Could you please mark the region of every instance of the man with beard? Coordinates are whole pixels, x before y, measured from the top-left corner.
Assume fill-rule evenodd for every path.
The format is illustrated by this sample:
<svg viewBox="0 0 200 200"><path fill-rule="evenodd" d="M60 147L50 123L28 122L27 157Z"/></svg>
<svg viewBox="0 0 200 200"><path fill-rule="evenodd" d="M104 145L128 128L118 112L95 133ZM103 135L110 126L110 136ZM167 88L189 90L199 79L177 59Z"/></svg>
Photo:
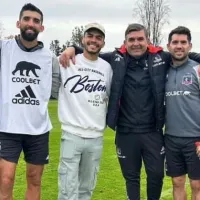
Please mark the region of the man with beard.
<svg viewBox="0 0 200 200"><path fill-rule="evenodd" d="M186 173L189 176L191 191L193 200L200 200L200 148L196 149L195 143L200 143L200 106L199 108L200 100L200 75L198 71L200 67L197 63L188 58L188 54L192 47L191 40L191 34L188 28L180 26L171 31L169 35L167 47L172 57L172 63L167 75L166 90L166 113L165 136L166 158L166 172L168 176L172 177L173 189L173 200L183 200L188 199L185 190Z"/></svg>
<svg viewBox="0 0 200 200"><path fill-rule="evenodd" d="M59 65L56 57L53 56L51 52L43 47L43 43L37 40L38 34L44 30L43 24L43 13L36 7L30 3L23 6L20 13L16 26L20 29L20 35L14 39L4 40L0 40L0 48L1 52L0 63L1 67L0 78L0 143L0 200L13 200L12 193L16 168L21 151L23 150L26 163L26 170L27 188L25 194L25 199L32 200L40 200L40 195L41 177L43 172L44 164L48 163L49 154L48 149L49 131L52 127L49 117L47 107L51 93L52 75L59 76L59 74L53 74L52 66L56 69Z"/></svg>
<svg viewBox="0 0 200 200"><path fill-rule="evenodd" d="M68 69L62 68L60 69L61 79L61 86L59 91L58 108L59 119L61 123L62 134L61 136L60 159L58 170L59 181L58 188L58 200L89 200L95 187L96 181L96 177L99 165L103 142L103 134L106 124L107 103L109 95L112 76L112 70L110 64L98 57L100 50L104 46L105 34L104 28L99 23L91 23L85 26L84 35L82 41L84 47L83 54L76 55L76 65ZM60 82L58 78L57 82Z"/></svg>
<svg viewBox="0 0 200 200"><path fill-rule="evenodd" d="M160 199L162 189L164 173L164 158L165 156L164 141L162 130L164 122L164 104L165 84L166 72L169 67L171 59L169 53L162 50L162 48L157 48L150 45L147 30L143 25L134 23L129 25L125 32L125 46L110 53L100 54L100 56L109 62L113 69L113 75L107 115L107 125L116 131L116 136L115 141L117 154L121 169L126 182L127 200L136 200L140 199L140 174L143 160L147 178L147 200L156 200ZM63 65L66 65L66 61L72 56L75 48L71 47L61 55L60 60ZM190 53L190 57L200 62L200 56L194 53ZM76 53L80 53L80 49L76 48Z"/></svg>

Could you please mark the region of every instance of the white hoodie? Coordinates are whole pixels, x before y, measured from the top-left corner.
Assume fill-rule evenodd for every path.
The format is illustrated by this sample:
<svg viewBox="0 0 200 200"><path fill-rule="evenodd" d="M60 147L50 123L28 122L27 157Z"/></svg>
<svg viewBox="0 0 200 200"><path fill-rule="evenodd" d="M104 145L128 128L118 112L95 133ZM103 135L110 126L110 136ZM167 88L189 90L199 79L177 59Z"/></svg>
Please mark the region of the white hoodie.
<svg viewBox="0 0 200 200"><path fill-rule="evenodd" d="M59 119L62 125L62 130L85 138L94 138L102 136L104 130L106 126L107 100L109 96L112 77L112 70L110 64L100 58L95 61L91 61L85 58L83 54L76 55L76 63L74 66L71 62L70 66L66 69L62 67L60 68L61 78L61 86L59 91L58 106L58 111Z"/></svg>

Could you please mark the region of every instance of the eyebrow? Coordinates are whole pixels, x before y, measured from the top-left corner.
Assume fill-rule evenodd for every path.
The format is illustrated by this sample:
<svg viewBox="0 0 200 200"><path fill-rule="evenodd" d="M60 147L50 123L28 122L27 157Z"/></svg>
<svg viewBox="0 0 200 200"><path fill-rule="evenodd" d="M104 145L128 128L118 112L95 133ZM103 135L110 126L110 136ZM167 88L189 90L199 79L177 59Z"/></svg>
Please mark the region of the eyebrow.
<svg viewBox="0 0 200 200"><path fill-rule="evenodd" d="M26 16L27 15L21 17L24 18L33 18L35 21L35 19L41 21L41 19L36 17Z"/></svg>
<svg viewBox="0 0 200 200"><path fill-rule="evenodd" d="M172 40L172 42L187 42L187 40Z"/></svg>
<svg viewBox="0 0 200 200"><path fill-rule="evenodd" d="M96 35L94 36L100 37L104 37L100 34L96 34L98 35L91 33L88 32L87 34L91 36Z"/></svg>
<svg viewBox="0 0 200 200"><path fill-rule="evenodd" d="M139 39L140 40L146 38L142 36L138 37L131 37L127 39L138 40Z"/></svg>

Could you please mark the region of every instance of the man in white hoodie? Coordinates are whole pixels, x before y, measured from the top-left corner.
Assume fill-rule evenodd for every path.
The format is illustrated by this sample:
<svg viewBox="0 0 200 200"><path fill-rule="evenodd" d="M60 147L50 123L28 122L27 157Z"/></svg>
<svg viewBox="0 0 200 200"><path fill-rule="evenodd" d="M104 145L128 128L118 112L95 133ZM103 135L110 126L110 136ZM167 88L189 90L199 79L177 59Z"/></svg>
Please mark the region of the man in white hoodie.
<svg viewBox="0 0 200 200"><path fill-rule="evenodd" d="M104 46L105 32L104 28L99 24L95 23L91 23L86 25L82 41L84 46L84 53L76 56L76 64L67 69L60 67L61 83L58 101L58 112L62 130L60 152L60 160L58 170L58 200L88 200L91 198L92 192L95 186L96 176L98 170L100 158L102 150L103 140L103 134L106 124L107 102L109 95L112 76L112 70L110 64L98 57L100 50ZM56 93L56 89L53 91Z"/></svg>

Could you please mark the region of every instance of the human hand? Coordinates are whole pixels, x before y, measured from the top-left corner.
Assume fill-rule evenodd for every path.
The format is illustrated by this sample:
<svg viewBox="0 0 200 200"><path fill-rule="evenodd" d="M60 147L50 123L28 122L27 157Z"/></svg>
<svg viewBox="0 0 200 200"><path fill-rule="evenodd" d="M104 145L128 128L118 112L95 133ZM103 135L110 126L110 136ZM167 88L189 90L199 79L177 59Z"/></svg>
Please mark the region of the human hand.
<svg viewBox="0 0 200 200"><path fill-rule="evenodd" d="M70 60L72 60L72 63L75 64L75 48L73 47L70 47L66 48L64 52L63 51L59 58L59 61L62 66L66 68L68 66L69 68L70 64Z"/></svg>

